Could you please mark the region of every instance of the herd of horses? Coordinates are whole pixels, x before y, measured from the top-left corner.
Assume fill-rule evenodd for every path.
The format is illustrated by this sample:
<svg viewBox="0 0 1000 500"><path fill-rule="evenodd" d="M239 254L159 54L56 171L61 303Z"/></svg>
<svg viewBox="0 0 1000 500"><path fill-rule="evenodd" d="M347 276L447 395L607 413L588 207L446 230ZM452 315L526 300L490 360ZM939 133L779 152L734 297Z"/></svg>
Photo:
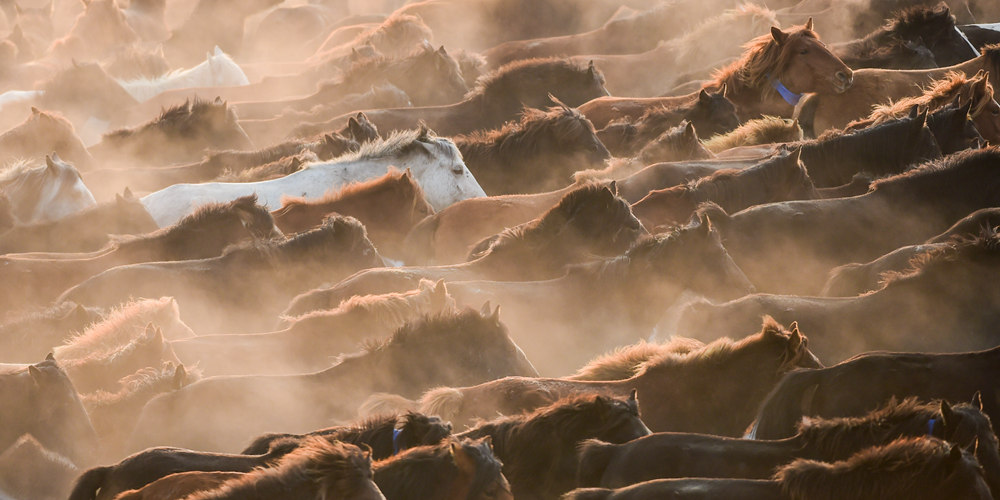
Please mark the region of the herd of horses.
<svg viewBox="0 0 1000 500"><path fill-rule="evenodd" d="M267 500L758 499L1000 499L1000 300L1000 104L1000 4L994 0L500 0L0 0L0 177L0 500Z"/></svg>

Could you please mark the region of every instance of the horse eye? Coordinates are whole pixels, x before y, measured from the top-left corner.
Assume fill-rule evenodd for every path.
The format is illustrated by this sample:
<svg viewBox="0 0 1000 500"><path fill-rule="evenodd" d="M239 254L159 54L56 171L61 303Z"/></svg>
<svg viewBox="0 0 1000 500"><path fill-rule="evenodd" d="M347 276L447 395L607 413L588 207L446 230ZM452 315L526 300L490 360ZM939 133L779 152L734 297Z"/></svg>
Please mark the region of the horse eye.
<svg viewBox="0 0 1000 500"><path fill-rule="evenodd" d="M803 49L798 53L801 55L805 55L809 52L808 51L807 49Z"/></svg>

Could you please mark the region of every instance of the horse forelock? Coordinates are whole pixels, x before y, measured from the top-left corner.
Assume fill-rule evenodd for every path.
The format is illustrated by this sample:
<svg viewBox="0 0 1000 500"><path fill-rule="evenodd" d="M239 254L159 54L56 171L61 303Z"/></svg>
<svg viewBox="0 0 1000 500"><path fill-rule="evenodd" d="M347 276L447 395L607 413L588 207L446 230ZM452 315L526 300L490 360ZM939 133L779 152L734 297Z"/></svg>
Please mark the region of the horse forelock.
<svg viewBox="0 0 1000 500"><path fill-rule="evenodd" d="M794 55L790 49L793 37L801 37L819 40L819 35L815 31L799 28L788 33L789 39L783 44L779 45L770 33L756 37L744 45L745 51L738 60L727 66L715 71L712 76L713 81L706 86L720 88L725 84L732 88L740 86L760 89L764 97L777 91L768 84L773 75L780 73Z"/></svg>

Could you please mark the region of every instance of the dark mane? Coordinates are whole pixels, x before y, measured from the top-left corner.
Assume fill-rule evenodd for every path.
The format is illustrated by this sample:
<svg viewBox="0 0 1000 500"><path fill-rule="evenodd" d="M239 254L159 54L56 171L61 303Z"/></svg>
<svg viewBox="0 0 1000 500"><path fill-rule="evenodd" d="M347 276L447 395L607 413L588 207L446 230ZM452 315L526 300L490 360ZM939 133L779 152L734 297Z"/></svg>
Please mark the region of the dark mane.
<svg viewBox="0 0 1000 500"><path fill-rule="evenodd" d="M946 5L940 4L936 6L918 5L905 8L897 12L880 27L859 40L857 44L857 54L862 57L879 52L887 43L896 43L923 38L930 44L934 40L926 40L929 35L937 36L941 33L955 28L955 20Z"/></svg>
<svg viewBox="0 0 1000 500"><path fill-rule="evenodd" d="M735 212L747 207L766 202L778 190L787 192L791 185L805 184L812 185L811 181L804 165L798 161L799 153L795 151L774 157L766 161L744 169L723 169L715 172L709 176L694 180L682 187L672 188L685 190L699 202L711 200L717 203L728 212Z"/></svg>
<svg viewBox="0 0 1000 500"><path fill-rule="evenodd" d="M725 67L715 71L712 76L712 81L706 84L705 87L721 88L724 84L731 88L747 87L760 89L764 98L776 92L771 86L767 84L771 74L777 72L786 65L794 54L785 49L793 44L787 43L779 46L771 34L764 34L744 44L745 51L738 60ZM814 31L799 27L788 32L789 37L805 37L819 40L818 34Z"/></svg>
<svg viewBox="0 0 1000 500"><path fill-rule="evenodd" d="M505 329L494 323L490 324L476 311L468 307L458 312L443 312L432 315L428 315L406 323L387 338L369 340L365 342L362 354L384 352L392 348L406 348L407 344L450 344L455 343L476 345L482 342L491 343L493 338L506 334Z"/></svg>
<svg viewBox="0 0 1000 500"><path fill-rule="evenodd" d="M147 123L131 128L118 129L104 134L104 138L112 140L123 139L153 129L162 129L169 134L179 136L186 136L196 131L193 125L203 120L205 115L216 112L220 109L231 114L235 120L235 112L220 101L209 101L196 98L192 101L189 100L162 111L160 115Z"/></svg>
<svg viewBox="0 0 1000 500"><path fill-rule="evenodd" d="M502 154L518 153L525 154L537 149L538 144L545 136L566 137L575 137L586 131L594 133L594 128L588 119L575 109L563 105L542 110L527 107L522 111L520 120L508 122L498 129L476 131L469 135L455 137L456 143L460 143L462 148L476 147L495 149Z"/></svg>
<svg viewBox="0 0 1000 500"><path fill-rule="evenodd" d="M181 241L188 238L198 238L200 232L216 230L219 222L235 216L237 211L242 211L249 215L250 221L243 219L248 227L254 228L254 232L264 236L274 224L273 219L265 207L257 204L257 198L256 193L227 202L214 202L203 205L171 226L163 227L152 232L139 235L115 235L111 241L119 246L138 241L163 238L168 240Z"/></svg>
<svg viewBox="0 0 1000 500"><path fill-rule="evenodd" d="M827 463L800 459L780 468L773 478L781 482L782 489L789 498L808 498L818 500L830 500L844 498L914 498L914 492L923 493L916 498L937 498L946 497L956 481L952 476L961 464L975 472L976 463L958 449L954 451L951 445L936 438L923 437L898 440L885 446L870 448L853 455L850 459L833 463ZM956 463L955 452L964 464Z"/></svg>
<svg viewBox="0 0 1000 500"><path fill-rule="evenodd" d="M564 58L534 58L515 61L507 64L480 78L466 96L466 100L474 96L490 99L501 99L511 86L516 86L518 80L534 78L544 78L548 74L570 74L577 75L581 78L588 73L589 67ZM604 76L598 71L596 75L603 85Z"/></svg>
<svg viewBox="0 0 1000 500"><path fill-rule="evenodd" d="M964 189L964 184L960 181L956 181L953 177L974 178L984 181L991 179L997 164L1000 160L1000 148L994 146L982 149L962 151L938 160L928 162L899 174L874 181L871 185L872 191L927 189L932 188L939 192L943 190Z"/></svg>
<svg viewBox="0 0 1000 500"><path fill-rule="evenodd" d="M223 252L222 258L231 261L255 261L262 264L277 265L283 263L302 264L306 262L314 262L328 258L336 260L340 248L354 246L359 242L368 240L364 226L355 217L332 215L325 219L323 224L310 230L296 234L284 241L254 241L231 246Z"/></svg>
<svg viewBox="0 0 1000 500"><path fill-rule="evenodd" d="M798 433L825 456L847 456L843 449L853 450L854 446L849 441L860 431L873 434L900 435L904 432L908 435L927 434L929 419L941 419L941 402L923 403L912 397L897 402L894 398L886 405L859 417L825 418L805 418L797 426ZM964 403L955 407L963 411L962 406L972 408Z"/></svg>
<svg viewBox="0 0 1000 500"><path fill-rule="evenodd" d="M287 196L282 198L282 209L293 206L321 205L332 204L362 194L389 189L404 185L413 192L415 197L419 199L424 197L424 193L420 185L403 171L390 167L389 171L383 176L364 181L353 181L336 190L327 191L321 198L310 200L300 197Z"/></svg>
<svg viewBox="0 0 1000 500"><path fill-rule="evenodd" d="M357 476L362 478L371 467L371 460L368 452L364 452L354 445L318 438L312 438L305 441L300 447L284 456L274 467L257 469L239 478L230 481L215 490L199 492L187 497L192 500L205 500L219 498L250 498L269 497L264 493L269 491L279 497L305 485L301 483L312 483L318 492L325 492L341 481Z"/></svg>
<svg viewBox="0 0 1000 500"><path fill-rule="evenodd" d="M474 498L500 474L501 464L489 451L488 447L467 439L448 438L435 445L414 447L375 464L376 481L388 498L411 498L399 493L408 492L412 495L416 492L423 492L422 498L448 498L447 493L451 487L459 470L451 448L455 445L465 458L473 461L476 473L469 488L469 498Z"/></svg>
<svg viewBox="0 0 1000 500"><path fill-rule="evenodd" d="M881 288L885 288L898 283L907 283L909 279L918 277L926 273L930 273L956 262L967 263L979 263L991 265L995 264L1000 256L1000 232L995 228L983 228L982 232L976 237L964 239L957 239L944 246L938 246L915 256L910 260L910 268L901 272L888 272L881 274Z"/></svg>

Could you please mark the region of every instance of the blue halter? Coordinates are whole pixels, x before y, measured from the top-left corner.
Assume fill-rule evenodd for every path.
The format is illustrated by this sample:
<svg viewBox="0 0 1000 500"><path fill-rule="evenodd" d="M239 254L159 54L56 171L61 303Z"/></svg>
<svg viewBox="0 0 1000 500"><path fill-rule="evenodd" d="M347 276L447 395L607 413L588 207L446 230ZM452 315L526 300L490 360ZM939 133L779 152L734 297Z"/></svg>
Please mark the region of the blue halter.
<svg viewBox="0 0 1000 500"><path fill-rule="evenodd" d="M771 85L788 104L795 106L801 99L803 94L796 93L790 90L786 87L776 78L772 78L770 81Z"/></svg>
<svg viewBox="0 0 1000 500"><path fill-rule="evenodd" d="M928 436L933 436L934 432L935 425L937 420L932 418L928 422Z"/></svg>
<svg viewBox="0 0 1000 500"><path fill-rule="evenodd" d="M401 451L400 448L399 438L402 432L402 429L394 429L392 437L393 449L393 455L397 455Z"/></svg>

